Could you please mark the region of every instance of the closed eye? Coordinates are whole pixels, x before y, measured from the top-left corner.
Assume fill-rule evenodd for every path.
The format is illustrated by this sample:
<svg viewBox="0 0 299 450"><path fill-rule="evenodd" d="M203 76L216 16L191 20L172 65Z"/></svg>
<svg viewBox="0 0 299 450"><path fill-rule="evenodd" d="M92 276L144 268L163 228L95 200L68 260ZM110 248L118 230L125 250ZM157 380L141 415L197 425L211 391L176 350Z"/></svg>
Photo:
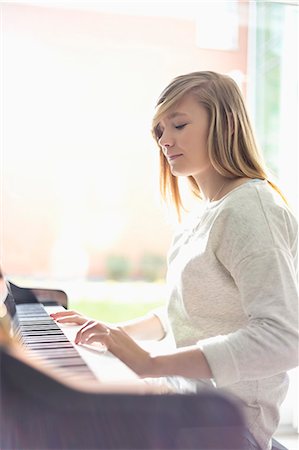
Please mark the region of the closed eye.
<svg viewBox="0 0 299 450"><path fill-rule="evenodd" d="M176 129L182 129L188 124L183 124L175 126Z"/></svg>

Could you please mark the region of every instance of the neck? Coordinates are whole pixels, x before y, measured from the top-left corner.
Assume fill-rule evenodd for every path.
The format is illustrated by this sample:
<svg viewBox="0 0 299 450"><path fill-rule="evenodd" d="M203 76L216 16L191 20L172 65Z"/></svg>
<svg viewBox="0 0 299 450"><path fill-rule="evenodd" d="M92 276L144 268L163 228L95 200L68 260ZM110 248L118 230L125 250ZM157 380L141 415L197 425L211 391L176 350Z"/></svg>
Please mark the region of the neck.
<svg viewBox="0 0 299 450"><path fill-rule="evenodd" d="M210 202L216 200L220 199L224 192L226 187L231 183L232 179L225 177L220 174L213 168L212 168L205 173L198 176L194 177L197 184L205 200Z"/></svg>
<svg viewBox="0 0 299 450"><path fill-rule="evenodd" d="M231 178L225 177L221 175L213 169L210 173L203 177L194 177L202 194L204 199L209 202L215 201L221 199L225 195L235 188L245 183L250 178L244 177L239 177Z"/></svg>
<svg viewBox="0 0 299 450"><path fill-rule="evenodd" d="M220 186L219 188L213 196L212 198L209 198L209 202L212 202L221 198L221 194L224 189L227 182L228 181L224 181Z"/></svg>

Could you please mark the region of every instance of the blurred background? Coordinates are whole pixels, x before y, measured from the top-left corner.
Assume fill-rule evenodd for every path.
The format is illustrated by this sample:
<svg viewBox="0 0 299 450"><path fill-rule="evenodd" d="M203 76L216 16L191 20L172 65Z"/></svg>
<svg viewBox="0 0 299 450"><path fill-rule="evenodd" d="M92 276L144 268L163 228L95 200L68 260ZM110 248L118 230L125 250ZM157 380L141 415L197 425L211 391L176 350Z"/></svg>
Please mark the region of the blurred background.
<svg viewBox="0 0 299 450"><path fill-rule="evenodd" d="M158 151L151 135L151 121L156 101L162 89L177 75L199 70L213 70L230 75L236 80L244 94L260 147L276 181L284 192L293 210L298 214L298 1L162 1L40 1L1 1L1 236L0 262L6 276L22 286L50 286L63 288L69 296L70 306L94 317L115 321L137 316L151 308L164 303L167 297L164 279L166 268L165 259L175 224L173 212L166 210L159 196L159 170ZM289 399L284 408L282 423L298 427L298 417L293 403ZM293 382L290 397L297 397L297 388Z"/></svg>

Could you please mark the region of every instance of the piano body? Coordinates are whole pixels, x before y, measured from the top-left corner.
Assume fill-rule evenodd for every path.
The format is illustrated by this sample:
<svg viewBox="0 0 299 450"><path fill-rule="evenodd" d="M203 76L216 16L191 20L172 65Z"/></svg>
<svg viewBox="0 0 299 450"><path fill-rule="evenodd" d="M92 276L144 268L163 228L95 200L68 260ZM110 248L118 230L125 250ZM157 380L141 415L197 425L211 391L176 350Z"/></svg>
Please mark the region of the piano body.
<svg viewBox="0 0 299 450"><path fill-rule="evenodd" d="M203 391L199 394L163 394L145 389L142 381L127 368L126 373L122 363L112 356L98 353L95 358L103 369L113 361L112 370L117 371L124 377L124 383L116 379L109 384L108 371L106 378L102 376L93 384L92 377L84 383L85 369L73 361L69 367L61 367L59 372L52 371L54 365L38 364L38 359L25 357L26 349L23 344L12 344L0 338L0 432L0 449L5 450L51 450L132 449L186 449L243 450L242 434L244 430L244 421L238 404L233 399L214 390ZM36 305L42 300L49 307L57 307L54 290L49 293L39 290L29 290L12 285L11 292L15 299L22 320L22 305ZM29 344L36 348L41 345L41 351L56 359L56 340L54 348L46 348L51 343L42 333L29 336ZM59 304L67 308L67 299L65 294L59 291ZM35 325L38 331L43 331L41 324ZM79 371L73 381L71 375ZM23 318L26 327L30 324ZM80 384L75 383L80 378Z"/></svg>

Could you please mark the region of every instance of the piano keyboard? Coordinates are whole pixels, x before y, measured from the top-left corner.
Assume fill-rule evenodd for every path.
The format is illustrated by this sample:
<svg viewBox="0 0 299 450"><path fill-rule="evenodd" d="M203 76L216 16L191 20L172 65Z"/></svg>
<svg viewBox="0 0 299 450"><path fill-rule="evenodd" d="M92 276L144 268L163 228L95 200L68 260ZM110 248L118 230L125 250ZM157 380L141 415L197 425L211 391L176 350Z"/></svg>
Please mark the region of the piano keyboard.
<svg viewBox="0 0 299 450"><path fill-rule="evenodd" d="M16 306L18 319L15 332L17 338L23 345L29 349L34 359L35 355L38 359L42 359L44 365L49 366L58 374L70 378L75 381L90 382L98 381L96 377L74 346L69 340L54 320L48 314L42 304L37 303L20 304Z"/></svg>

